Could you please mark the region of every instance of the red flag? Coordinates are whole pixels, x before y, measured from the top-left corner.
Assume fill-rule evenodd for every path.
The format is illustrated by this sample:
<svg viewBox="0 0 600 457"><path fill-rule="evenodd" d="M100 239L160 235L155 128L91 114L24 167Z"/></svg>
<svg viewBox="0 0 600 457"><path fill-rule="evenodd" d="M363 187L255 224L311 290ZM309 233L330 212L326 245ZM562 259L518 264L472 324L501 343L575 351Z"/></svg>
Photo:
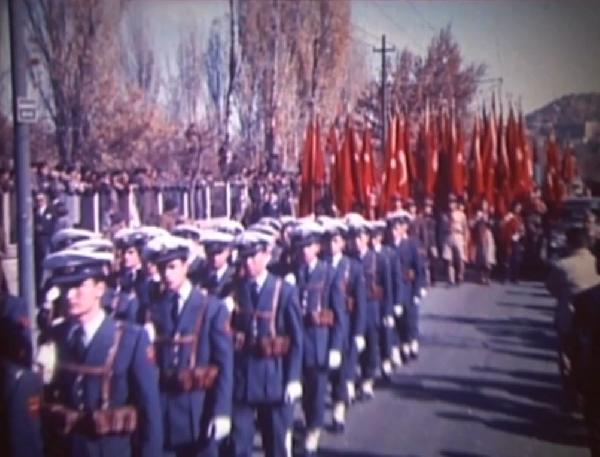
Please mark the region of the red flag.
<svg viewBox="0 0 600 457"><path fill-rule="evenodd" d="M339 150L336 130L334 125L332 125L327 138L326 149L330 159L329 178L333 199L336 205L338 204L337 197L341 191L340 186L341 186L340 175L341 177L340 168L340 163Z"/></svg>
<svg viewBox="0 0 600 457"><path fill-rule="evenodd" d="M338 196L338 208L342 215L351 211L356 201L355 195L356 191L354 184L353 173L353 162L352 153L353 131L347 126L345 132L343 144L340 150L340 162L338 179L340 184Z"/></svg>
<svg viewBox="0 0 600 457"><path fill-rule="evenodd" d="M380 197L380 210L382 214L391 209L392 198L396 192L398 179L398 167L397 158L395 152L396 146L397 124L394 118L392 119L388 131L388 136L385 140L385 169L383 177L383 188Z"/></svg>
<svg viewBox="0 0 600 457"><path fill-rule="evenodd" d="M434 197L438 174L439 155L438 146L435 128L435 123L431 121L429 106L429 102L427 102L425 112L423 130L424 152L423 158L424 160L424 173L423 177L424 183L424 189L426 197L430 198Z"/></svg>
<svg viewBox="0 0 600 457"><path fill-rule="evenodd" d="M396 162L398 165L398 179L395 193L403 199L407 199L409 196L409 175L406 154L406 144L405 146L406 137L405 133L406 127L404 117L401 115L396 118L397 125L396 134L396 141L395 152Z"/></svg>
<svg viewBox="0 0 600 457"><path fill-rule="evenodd" d="M570 146L565 152L563 156L562 167L562 177L567 185L570 185L578 174L577 165L577 160L575 152Z"/></svg>
<svg viewBox="0 0 600 457"><path fill-rule="evenodd" d="M313 204L314 192L313 194L312 178L314 158L315 136L312 121L310 121L307 127L306 135L302 158L301 191L299 199L299 214L301 217L312 213L314 209Z"/></svg>
<svg viewBox="0 0 600 457"><path fill-rule="evenodd" d="M511 123L509 121L506 126L504 125L503 114L501 111L499 118L497 129L498 155L498 168L497 179L498 189L504 189L511 185L510 183L511 175L515 172L511 164L511 158L514 148L514 144L508 144L511 142L508 125Z"/></svg>
<svg viewBox="0 0 600 457"><path fill-rule="evenodd" d="M558 171L559 169L559 157L560 155L554 132L552 132L548 140L546 148L546 167Z"/></svg>
<svg viewBox="0 0 600 457"><path fill-rule="evenodd" d="M483 196L485 189L484 185L483 166L481 154L481 145L480 122L479 116L477 112L475 119L472 138L471 149L471 155L470 159L471 163L471 168L470 191L471 197L477 200Z"/></svg>
<svg viewBox="0 0 600 457"><path fill-rule="evenodd" d="M450 174L450 185L451 191L457 195L461 195L465 192L464 145L464 140L461 127L459 122L453 113L451 123L451 137L449 161L450 166L448 171Z"/></svg>
<svg viewBox="0 0 600 457"><path fill-rule="evenodd" d="M361 171L362 169L362 178L363 192L366 198L364 203L366 216L370 219L375 219L375 209L374 205L376 192L379 177L376 175L372 144L372 136L370 127L367 127L363 133L362 156Z"/></svg>
<svg viewBox="0 0 600 457"><path fill-rule="evenodd" d="M484 109L484 120L486 127L483 136L482 147L483 171L485 192L485 197L489 204L493 206L495 204L496 184L496 168L498 160L497 155L497 148L496 125L495 114L493 111L491 116L487 116Z"/></svg>
<svg viewBox="0 0 600 457"><path fill-rule="evenodd" d="M325 183L325 168L324 157L320 145L320 127L318 118L314 127L310 121L308 126L302 160L302 173L301 180L302 188L299 203L299 215L304 216L315 212L315 203L321 198L323 187Z"/></svg>
<svg viewBox="0 0 600 457"><path fill-rule="evenodd" d="M518 123L518 143L523 154L520 169L520 173L521 183L520 187L524 196L529 195L533 188L534 184L534 172L533 165L534 161L533 152L527 136L525 124L523 119L522 110L519 110Z"/></svg>

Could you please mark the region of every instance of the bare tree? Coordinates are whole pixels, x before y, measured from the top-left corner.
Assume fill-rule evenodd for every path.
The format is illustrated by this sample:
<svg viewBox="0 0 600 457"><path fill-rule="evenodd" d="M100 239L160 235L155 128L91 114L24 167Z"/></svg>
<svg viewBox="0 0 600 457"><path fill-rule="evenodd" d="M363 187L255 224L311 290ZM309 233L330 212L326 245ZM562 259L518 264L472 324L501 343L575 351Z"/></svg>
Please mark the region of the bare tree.
<svg viewBox="0 0 600 457"><path fill-rule="evenodd" d="M154 45L148 32L149 28L144 15L143 9L139 7L135 9L131 8L125 11L121 35L122 47L121 60L126 79L135 84L142 89L150 101L157 102L161 83L160 69L156 61Z"/></svg>

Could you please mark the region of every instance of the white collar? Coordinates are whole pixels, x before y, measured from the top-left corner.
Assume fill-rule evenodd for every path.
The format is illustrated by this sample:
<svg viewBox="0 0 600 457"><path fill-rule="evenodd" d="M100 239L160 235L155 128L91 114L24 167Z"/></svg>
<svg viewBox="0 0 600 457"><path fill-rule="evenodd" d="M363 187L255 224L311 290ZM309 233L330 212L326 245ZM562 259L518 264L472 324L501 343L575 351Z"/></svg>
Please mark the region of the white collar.
<svg viewBox="0 0 600 457"><path fill-rule="evenodd" d="M84 343L86 347L89 345L105 318L106 314L104 310L100 309L97 315L91 320L82 324L82 326L84 333Z"/></svg>
<svg viewBox="0 0 600 457"><path fill-rule="evenodd" d="M332 265L335 269L337 267L339 263L342 259L343 258L343 254L341 252L337 254L333 256L332 257Z"/></svg>
<svg viewBox="0 0 600 457"><path fill-rule="evenodd" d="M179 298L178 305L178 309L180 313L183 307L183 306L189 297L192 291L192 285L190 281L189 280L185 280L178 292Z"/></svg>
<svg viewBox="0 0 600 457"><path fill-rule="evenodd" d="M255 284L256 282L257 287L257 291L261 290L268 276L268 271L266 268L264 271L255 278L254 279Z"/></svg>
<svg viewBox="0 0 600 457"><path fill-rule="evenodd" d="M222 278L226 271L228 267L228 265L226 262L222 267L215 271L216 276L219 281Z"/></svg>
<svg viewBox="0 0 600 457"><path fill-rule="evenodd" d="M373 246L373 250L377 253L378 253L382 251L382 244L374 244Z"/></svg>
<svg viewBox="0 0 600 457"><path fill-rule="evenodd" d="M314 270L317 265L318 261L318 257L316 257L309 263L308 264L308 270L310 274L313 270Z"/></svg>

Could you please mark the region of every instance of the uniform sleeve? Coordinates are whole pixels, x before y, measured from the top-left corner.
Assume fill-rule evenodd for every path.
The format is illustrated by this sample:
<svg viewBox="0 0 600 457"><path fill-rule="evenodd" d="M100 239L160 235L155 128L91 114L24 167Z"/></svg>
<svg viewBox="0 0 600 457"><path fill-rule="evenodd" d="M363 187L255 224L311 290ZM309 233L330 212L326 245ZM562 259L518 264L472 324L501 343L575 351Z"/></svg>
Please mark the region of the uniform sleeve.
<svg viewBox="0 0 600 457"><path fill-rule="evenodd" d="M233 382L233 344L230 326L229 312L224 304L219 303L217 312L212 320L210 330L211 354L211 359L219 368L218 382L215 388L215 407L214 416L231 416L232 412Z"/></svg>
<svg viewBox="0 0 600 457"><path fill-rule="evenodd" d="M416 293L419 293L420 289L426 287L426 279L425 264L421 249L419 241L415 239L414 243L413 253L415 261L416 280L415 278Z"/></svg>
<svg viewBox="0 0 600 457"><path fill-rule="evenodd" d="M354 267L354 283L355 305L355 311L356 315L354 328L352 330L352 335L355 336L364 334L366 326L366 283L363 265L355 262Z"/></svg>
<svg viewBox="0 0 600 457"><path fill-rule="evenodd" d="M133 381L132 391L134 392L135 403L140 419L138 423L141 453L141 457L157 457L162 456L163 448L163 437L162 418L158 387L158 371L154 364L153 349L150 345L146 332L140 330L134 354L131 374Z"/></svg>
<svg viewBox="0 0 600 457"><path fill-rule="evenodd" d="M329 348L341 351L344 344L344 329L348 329L348 315L345 309L345 301L341 279L337 279L332 274L330 285L329 297L330 301L329 305L335 316L334 323L330 333L330 341Z"/></svg>
<svg viewBox="0 0 600 457"><path fill-rule="evenodd" d="M399 277L396 273L396 269L391 266L389 260L384 255L380 255L377 260L379 264L379 272L381 283L383 286L383 316L392 315L394 303L401 303L401 290L402 285L398 279ZM394 279L392 279L392 274L394 274ZM397 259L394 255L393 260ZM394 262L395 265L398 262Z"/></svg>
<svg viewBox="0 0 600 457"><path fill-rule="evenodd" d="M381 270L384 275L389 274L389 283L391 292L390 305L390 310L393 305L402 302L403 292L403 285L401 279L401 266L397 252L394 248L388 258L382 254L380 257L382 258L380 262L383 267ZM384 276L383 280L385 285L386 278ZM386 307L387 305L387 297L386 299Z"/></svg>
<svg viewBox="0 0 600 457"><path fill-rule="evenodd" d="M300 381L302 373L303 347L303 330L301 314L297 290L295 286L290 285L286 297L286 302L284 305L284 321L287 334L290 338L290 350L288 354L286 379L287 383L294 381Z"/></svg>

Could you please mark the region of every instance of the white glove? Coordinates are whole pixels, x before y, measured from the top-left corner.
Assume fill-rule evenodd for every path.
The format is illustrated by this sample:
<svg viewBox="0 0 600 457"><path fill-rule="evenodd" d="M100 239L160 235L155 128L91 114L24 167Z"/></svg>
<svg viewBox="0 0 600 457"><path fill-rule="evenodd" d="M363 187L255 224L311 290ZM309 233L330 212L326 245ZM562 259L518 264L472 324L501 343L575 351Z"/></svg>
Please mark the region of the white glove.
<svg viewBox="0 0 600 457"><path fill-rule="evenodd" d="M154 325L150 322L146 322L143 326L148 336L150 343L153 343L156 337L156 331Z"/></svg>
<svg viewBox="0 0 600 457"><path fill-rule="evenodd" d="M208 426L207 437L216 440L214 441L219 441L229 435L231 431L231 419L227 416L217 416L211 420Z"/></svg>
<svg viewBox="0 0 600 457"><path fill-rule="evenodd" d="M398 317L402 316L403 312L403 306L399 304L398 304L394 306L393 311L394 311L394 315Z"/></svg>
<svg viewBox="0 0 600 457"><path fill-rule="evenodd" d="M298 381L292 381L287 384L286 388L285 397L285 403L292 403L298 399L302 397L302 384Z"/></svg>
<svg viewBox="0 0 600 457"><path fill-rule="evenodd" d="M421 298L425 298L426 297L428 292L427 292L426 288L421 288L420 290L420 294Z"/></svg>
<svg viewBox="0 0 600 457"><path fill-rule="evenodd" d="M365 338L361 335L356 335L354 338L355 343L358 353L362 353L366 346Z"/></svg>
<svg viewBox="0 0 600 457"><path fill-rule="evenodd" d="M395 324L394 317L390 315L383 317L383 323L384 327L389 328L393 328Z"/></svg>
<svg viewBox="0 0 600 457"><path fill-rule="evenodd" d="M333 349L329 351L329 367L332 369L337 369L340 367L342 358L339 350L337 350Z"/></svg>
<svg viewBox="0 0 600 457"><path fill-rule="evenodd" d="M420 302L420 298L419 296L415 296L414 299L415 306L416 304L417 306Z"/></svg>
<svg viewBox="0 0 600 457"><path fill-rule="evenodd" d="M54 376L57 360L57 351L56 344L52 342L46 343L40 346L37 354L36 361L37 366L42 375L43 383L45 384L49 384Z"/></svg>
<svg viewBox="0 0 600 457"><path fill-rule="evenodd" d="M45 301L46 303L50 304L60 297L60 290L57 286L53 286L46 292Z"/></svg>
<svg viewBox="0 0 600 457"><path fill-rule="evenodd" d="M232 313L235 307L235 303L232 297L231 296L227 296L224 300L224 303L230 314Z"/></svg>

